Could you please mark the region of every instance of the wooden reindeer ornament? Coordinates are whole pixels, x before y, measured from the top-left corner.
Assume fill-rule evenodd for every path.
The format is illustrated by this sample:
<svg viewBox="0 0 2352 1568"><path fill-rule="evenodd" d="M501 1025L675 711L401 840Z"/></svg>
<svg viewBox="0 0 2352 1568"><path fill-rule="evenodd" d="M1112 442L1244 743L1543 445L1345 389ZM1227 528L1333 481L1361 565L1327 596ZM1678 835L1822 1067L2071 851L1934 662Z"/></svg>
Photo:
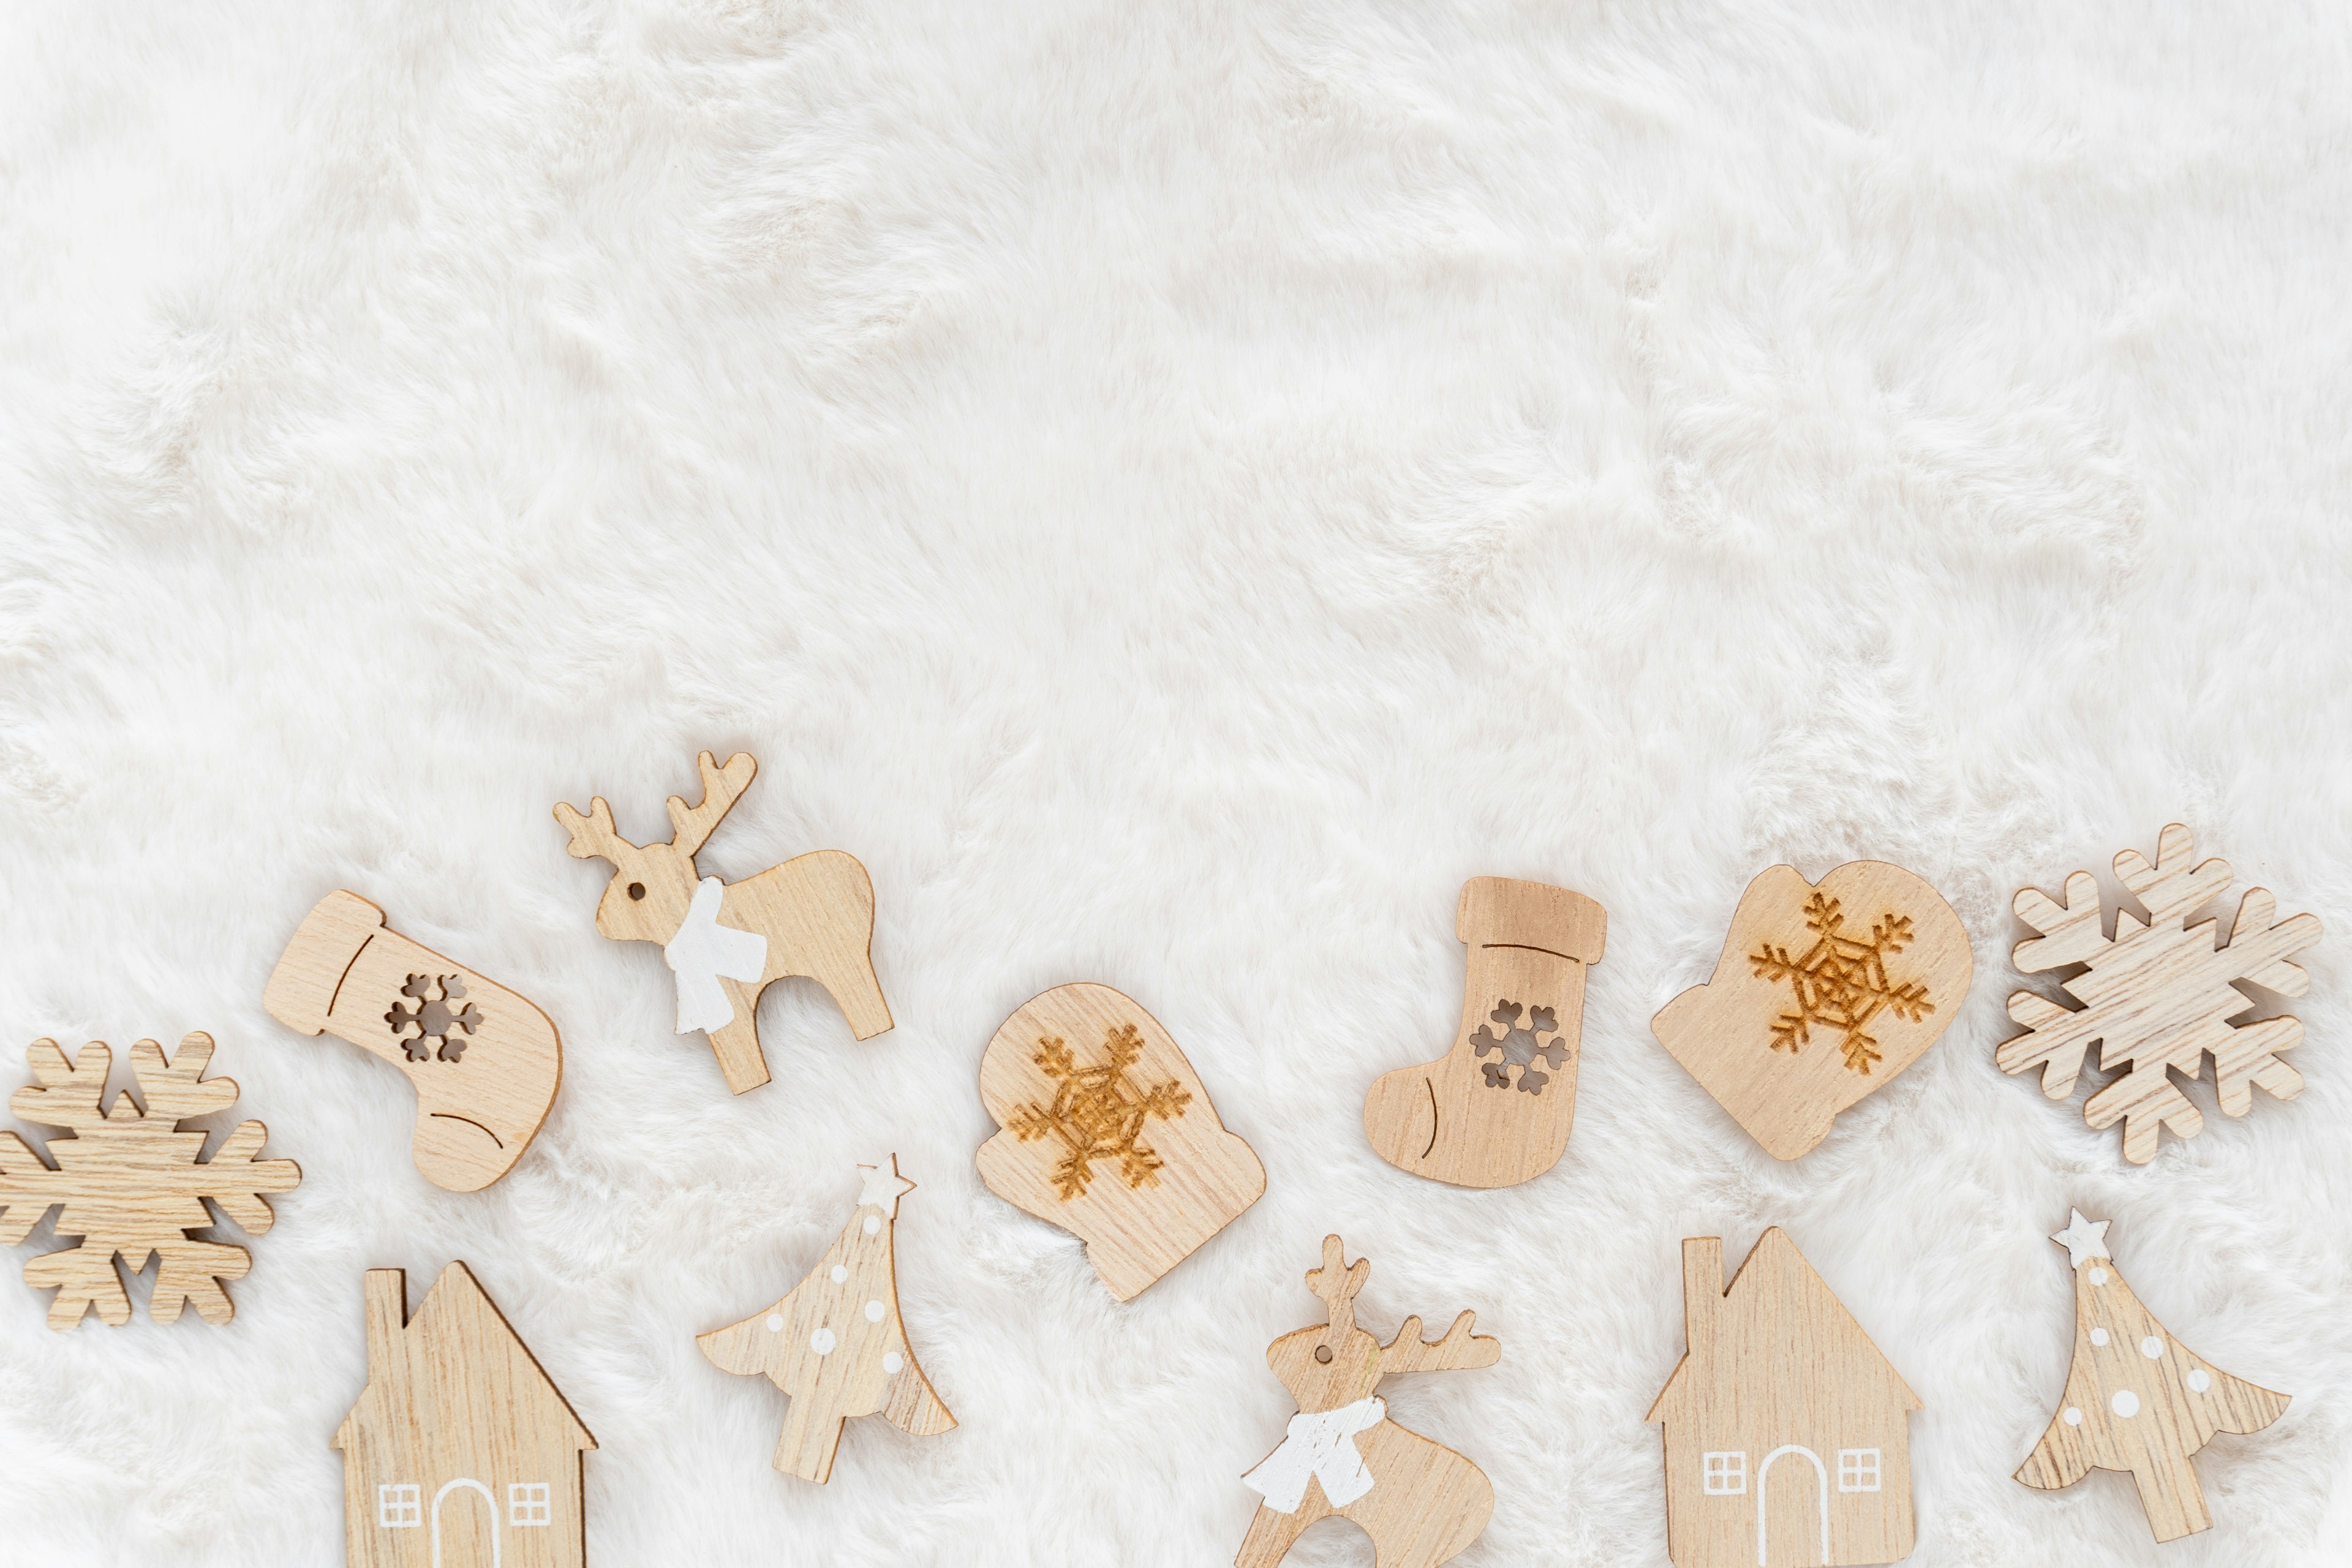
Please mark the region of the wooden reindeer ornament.
<svg viewBox="0 0 2352 1568"><path fill-rule="evenodd" d="M675 832L670 842L637 845L619 837L608 803L594 796L589 814L559 803L553 814L571 835L569 853L578 858L605 858L615 868L594 917L598 931L609 939L659 943L677 982L677 1033L705 1030L732 1093L741 1094L771 1080L755 1023L759 997L770 983L791 975L814 979L834 997L860 1041L891 1029L893 1021L870 961L874 898L870 878L857 858L838 849L811 852L732 884L698 874L694 856L751 782L757 764L748 753L735 753L721 768L707 750L697 758L705 796L695 807L675 795L667 804Z"/></svg>
<svg viewBox="0 0 2352 1568"><path fill-rule="evenodd" d="M1371 1538L1379 1568L1434 1568L1463 1552L1481 1533L1494 1509L1493 1485L1470 1459L1389 1419L1375 1390L1383 1378L1395 1373L1489 1367L1499 1360L1499 1341L1473 1335L1475 1313L1465 1310L1438 1342L1423 1342L1420 1317L1409 1317L1385 1346L1355 1322L1354 1302L1369 1274L1369 1259L1346 1266L1342 1239L1334 1234L1324 1240L1322 1266L1305 1276L1308 1288L1326 1302L1328 1323L1293 1331L1272 1343L1267 1363L1300 1405L1283 1443L1242 1479L1263 1498L1235 1561L1236 1568L1275 1568L1307 1528L1333 1513L1353 1521Z"/></svg>
<svg viewBox="0 0 2352 1568"><path fill-rule="evenodd" d="M417 1094L417 1110L411 1153L421 1173L453 1193L478 1191L499 1179L518 1162L545 1120L561 1079L561 1041L553 1022L527 998L388 929L383 910L354 893L339 889L320 900L305 918L278 960L264 991L264 1007L282 1025L306 1036L331 1033L401 1069Z"/></svg>
<svg viewBox="0 0 2352 1568"><path fill-rule="evenodd" d="M773 1468L821 1485L828 1480L845 1419L876 1413L911 1436L934 1436L954 1428L957 1421L929 1384L906 1335L896 1294L894 1230L898 1200L916 1185L898 1175L895 1153L885 1165L858 1167L865 1178L855 1216L828 1252L793 1289L761 1313L697 1337L697 1344L716 1366L738 1375L764 1375L791 1399Z"/></svg>

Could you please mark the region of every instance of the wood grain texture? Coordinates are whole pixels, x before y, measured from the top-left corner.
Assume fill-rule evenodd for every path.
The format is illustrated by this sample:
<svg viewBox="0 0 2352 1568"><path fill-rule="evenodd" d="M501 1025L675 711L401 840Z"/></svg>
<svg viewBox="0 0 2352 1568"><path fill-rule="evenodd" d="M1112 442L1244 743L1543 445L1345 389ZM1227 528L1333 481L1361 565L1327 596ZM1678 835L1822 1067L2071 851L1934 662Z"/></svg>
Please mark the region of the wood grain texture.
<svg viewBox="0 0 2352 1568"><path fill-rule="evenodd" d="M444 1268L413 1318L408 1315L404 1270L368 1269L362 1296L369 1381L331 1442L343 1456L349 1568L448 1568L458 1563L510 1568L583 1568L583 1452L597 1443L464 1262Z"/></svg>
<svg viewBox="0 0 2352 1568"><path fill-rule="evenodd" d="M2084 1117L2094 1129L2122 1123L2126 1160L2143 1164L2156 1154L2164 1128L2185 1139L2203 1131L2203 1116L2172 1078L2197 1079L2210 1054L2221 1108L2231 1117L2247 1114L2256 1086L2283 1101L2302 1092L2302 1075L2279 1057L2304 1037L2300 1020L2284 1015L2231 1025L2230 1018L2254 1006L2240 982L2294 997L2306 994L2309 973L2289 959L2322 936L2321 921L2306 912L2278 921L2274 897L2264 888L2251 889L2242 900L2225 947L2217 945L2217 920L2188 925L2188 917L2230 887L2231 868L2219 858L2196 862L2190 830L2176 823L2162 829L2155 864L2133 847L2114 857L2115 874L2148 911L2145 921L2119 906L2112 940L2104 934L2098 884L2087 870L2069 875L2062 902L2029 887L2015 894L2018 919L2042 934L2016 944L2015 963L2026 973L2087 965L2061 984L2077 1008L2022 989L2011 994L2008 1012L2028 1030L1998 1047L1997 1064L2012 1075L2041 1067L2044 1094L2054 1100L2072 1094L2089 1046L2102 1043L2101 1070L2123 1074L2087 1098Z"/></svg>
<svg viewBox="0 0 2352 1568"><path fill-rule="evenodd" d="M1882 1564L1907 1555L1915 1541L1906 1417L1922 1405L1783 1232L1773 1226L1761 1237L1726 1292L1719 1237L1686 1238L1683 1245L1685 1352L1644 1419L1664 1425L1669 1557L1676 1568L1746 1568L1751 1564Z"/></svg>
<svg viewBox="0 0 2352 1568"><path fill-rule="evenodd" d="M764 1375L792 1400L773 1463L776 1469L821 1485L829 1479L845 1420L875 1413L913 1436L935 1436L954 1428L957 1421L928 1382L907 1337L896 1292L894 1234L898 1199L915 1185L898 1175L894 1154L886 1166L860 1167L866 1182L850 1222L827 1253L793 1290L763 1310L730 1326L698 1335L696 1342L714 1365L738 1375Z"/></svg>
<svg viewBox="0 0 2352 1568"><path fill-rule="evenodd" d="M1837 1114L1883 1087L1931 1047L1958 1014L1974 973L1967 932L1948 903L1916 874L1883 861L1853 861L1836 868L1813 885L1789 865L1773 866L1745 889L1710 981L1677 994L1651 1022L1655 1037L1759 1143L1778 1159L1793 1160L1812 1150L1827 1135Z"/></svg>
<svg viewBox="0 0 2352 1568"><path fill-rule="evenodd" d="M1265 1168L1244 1139L1226 1130L1185 1054L1150 1012L1110 986L1081 982L1056 987L1025 1002L996 1032L983 1053L979 1081L983 1104L1002 1130L982 1145L974 1162L984 1184L1006 1202L1079 1237L1090 1263L1117 1299L1130 1301L1260 1198L1265 1188Z"/></svg>
<svg viewBox="0 0 2352 1568"><path fill-rule="evenodd" d="M110 1326L127 1322L131 1310L116 1259L140 1272L151 1257L160 1260L149 1310L157 1321L176 1321L184 1304L193 1302L205 1321L224 1326L235 1313L224 1285L250 1270L247 1248L193 1237L187 1232L214 1226L206 1198L246 1231L257 1236L270 1229L276 1216L262 1194L292 1191L302 1177L293 1160L260 1158L268 1130L260 1121L244 1121L205 1159L205 1132L180 1130L181 1121L226 1110L239 1096L235 1079L204 1076L215 1047L210 1036L194 1031L167 1061L158 1042L142 1038L131 1049L143 1110L126 1090L106 1107L105 1089L113 1057L108 1045L93 1041L70 1059L53 1039L38 1039L27 1051L37 1083L16 1089L9 1106L23 1120L69 1131L47 1142L54 1168L12 1131L0 1131L0 1243L20 1244L53 1205L59 1209L56 1235L80 1243L32 1258L23 1270L28 1285L57 1289L47 1320L53 1331L74 1329L90 1308Z"/></svg>
<svg viewBox="0 0 2352 1568"><path fill-rule="evenodd" d="M557 1028L543 1011L518 994L388 929L383 910L352 892L339 889L320 900L304 919L276 964L264 991L264 1005L279 1023L307 1037L329 1032L399 1068L417 1095L412 1155L421 1173L446 1191L473 1192L491 1184L513 1168L545 1120L561 1082L562 1049Z"/></svg>
<svg viewBox="0 0 2352 1568"><path fill-rule="evenodd" d="M1325 1301L1328 1321L1286 1334L1268 1348L1267 1363L1299 1405L1287 1438L1244 1479L1264 1495L1235 1559L1236 1568L1274 1568L1307 1527L1335 1514L1357 1524L1371 1539L1379 1568L1434 1568L1460 1553L1479 1535L1494 1510L1494 1489L1485 1474L1466 1457L1389 1420L1374 1392L1385 1376L1405 1373L1491 1367L1500 1359L1499 1341L1474 1333L1475 1313L1465 1310L1438 1341L1423 1342L1420 1317L1408 1317L1387 1344L1356 1324L1355 1301L1370 1271L1368 1258L1348 1267L1340 1237L1325 1238L1322 1265L1306 1275L1307 1286ZM1310 1445L1318 1416L1361 1405L1366 1423L1340 1440L1332 1459L1307 1476L1294 1508L1276 1493L1295 1446ZM1360 1465L1360 1491L1336 1505L1325 1488L1326 1474L1337 1479Z"/></svg>
<svg viewBox="0 0 2352 1568"><path fill-rule="evenodd" d="M731 1092L739 1095L770 1081L770 1073L757 1036L757 1006L765 987L780 978L814 978L835 1000L860 1041L887 1031L894 1023L869 959L875 907L871 881L862 863L845 851L824 850L806 854L722 888L717 926L764 938L766 954L755 978L722 977L717 982L732 1016L705 1030ZM677 795L667 803L675 833L669 842L635 845L619 836L608 803L596 796L588 814L560 803L553 814L572 836L567 852L577 858L605 858L615 868L594 917L599 932L614 941L645 941L668 948L686 925L701 881L693 857L757 773L752 757L737 752L722 767L705 751L698 758L705 798L691 808Z"/></svg>
<svg viewBox="0 0 2352 1568"><path fill-rule="evenodd" d="M2073 1485L2095 1467L2131 1474L2156 1541L2168 1542L2210 1528L2213 1521L2191 1459L2218 1433L2245 1434L2265 1428L2288 1408L2289 1397L2226 1373L2187 1349L2150 1313L2114 1266L2103 1240L2109 1221L2088 1222L2076 1209L2067 1228L2052 1238L2068 1248L2075 1286L2075 1335L2072 1363L2058 1413L2014 1479L2033 1489L2056 1489Z"/></svg>
<svg viewBox="0 0 2352 1568"><path fill-rule="evenodd" d="M1586 971L1604 952L1607 917L1601 905L1581 894L1540 883L1479 877L1465 883L1457 905L1456 935L1468 948L1461 1024L1450 1050L1435 1061L1393 1070L1376 1079L1366 1098L1364 1118L1367 1137L1382 1158L1408 1172L1455 1185L1490 1189L1525 1182L1550 1169L1563 1154L1572 1126Z"/></svg>

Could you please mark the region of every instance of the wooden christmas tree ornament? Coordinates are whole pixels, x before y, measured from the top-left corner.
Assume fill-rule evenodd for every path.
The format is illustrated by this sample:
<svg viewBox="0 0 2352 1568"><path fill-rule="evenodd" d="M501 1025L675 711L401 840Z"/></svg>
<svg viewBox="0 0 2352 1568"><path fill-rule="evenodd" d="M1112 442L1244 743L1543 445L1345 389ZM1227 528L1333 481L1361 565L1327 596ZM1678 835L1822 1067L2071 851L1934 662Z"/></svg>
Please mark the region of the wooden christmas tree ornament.
<svg viewBox="0 0 2352 1568"><path fill-rule="evenodd" d="M1370 1273L1368 1258L1346 1266L1341 1237L1325 1238L1322 1266L1306 1274L1307 1285L1326 1303L1328 1321L1283 1335L1267 1351L1268 1364L1299 1405L1283 1443L1242 1479L1263 1498L1235 1560L1236 1568L1274 1568L1307 1527L1334 1513L1355 1523L1371 1538L1379 1568L1432 1568L1458 1555L1479 1535L1493 1512L1494 1490L1486 1475L1468 1458L1389 1419L1375 1389L1391 1373L1491 1367L1501 1355L1497 1339L1474 1336L1475 1312L1465 1310L1438 1342L1423 1342L1420 1317L1408 1317L1387 1345L1356 1324L1355 1301Z"/></svg>
<svg viewBox="0 0 2352 1568"><path fill-rule="evenodd" d="M2249 1434L2269 1426L2288 1407L2290 1397L2231 1376L2187 1349L2151 1315L2115 1268L2104 1240L2110 1221L2090 1222L2076 1208L2067 1227L2051 1237L2067 1249L2075 1281L2076 1329L2073 1359L2060 1410L2014 1479L2038 1489L2058 1489L2074 1485L2094 1468L2130 1472L2156 1540L2165 1542L2210 1528L2213 1522L2191 1460L2218 1432Z"/></svg>
<svg viewBox="0 0 2352 1568"><path fill-rule="evenodd" d="M911 1436L934 1436L953 1429L956 1420L926 1379L907 1338L895 1289L894 1226L898 1199L916 1186L898 1174L895 1153L884 1166L860 1166L864 1183L852 1221L815 1267L783 1299L738 1323L697 1336L697 1343L714 1365L737 1375L765 1375L791 1399L773 1468L819 1484L828 1481L845 1420L876 1413Z"/></svg>
<svg viewBox="0 0 2352 1568"><path fill-rule="evenodd" d="M412 1154L421 1173L446 1191L472 1192L496 1182L515 1165L543 1122L561 1080L561 1042L549 1016L524 997L387 929L383 910L352 892L339 890L320 899L299 925L268 979L263 1003L274 1019L302 1035L331 1033L401 1068L417 1095Z"/></svg>
<svg viewBox="0 0 2352 1568"><path fill-rule="evenodd" d="M1743 893L1711 979L1675 996L1651 1022L1659 1042L1759 1143L1778 1159L1797 1159L1821 1143L1837 1115L1891 1080L1932 1046L1957 1016L1974 973L1967 934L1953 909L1922 878L1884 861L1855 861L1840 866L1811 885L1794 868L1777 864L1754 879Z"/></svg>
<svg viewBox="0 0 2352 1568"><path fill-rule="evenodd" d="M983 1183L1006 1202L1080 1237L1089 1261L1118 1300L1130 1301L1264 1194L1265 1169L1246 1142L1225 1129L1182 1050L1154 1017L1121 992L1096 984L1073 984L1051 989L1024 1004L998 1029L982 1056L981 1096L1002 1131L982 1145L975 1161Z"/></svg>
<svg viewBox="0 0 2352 1568"><path fill-rule="evenodd" d="M1561 1156L1571 1131L1586 969L1603 956L1607 916L1601 905L1581 894L1542 883L1478 877L1465 883L1457 906L1456 937L1469 947L1462 1020L1451 1050L1436 1061L1391 1071L1375 1081L1366 1099L1364 1117L1368 1139L1383 1159L1410 1173L1467 1188L1495 1188L1523 1183L1550 1169Z"/></svg>
<svg viewBox="0 0 2352 1568"><path fill-rule="evenodd" d="M2306 912L2280 922L2270 890L2252 888L2240 903L2227 946L2216 948L2217 920L2187 926L2188 917L2230 887L2231 868L2219 858L2195 863L2190 830L2176 823L2161 830L2156 864L2129 847L2114 858L2116 875L2149 912L2146 923L2118 907L2114 939L2105 937L2097 880L2086 870L2069 876L2062 903L2030 887L2018 891L2013 907L2020 920L2043 935L2017 944L2014 962L2027 973L2078 965L2088 968L2060 984L2082 1007L2070 1008L2029 990L2012 993L2008 1012L2029 1031L2000 1045L1996 1060L2011 1075L2042 1067L2043 1093L2053 1100L2072 1094L2089 1046L2102 1041L2101 1070L2129 1069L2089 1097L2084 1115L2095 1130L2123 1121L2126 1160L2144 1164L2156 1153L2163 1127L2186 1139L2202 1131L2203 1117L2171 1079L2173 1070L2194 1080L2210 1053L2221 1108L2232 1118L2247 1114L2255 1086L2284 1100L2301 1093L2304 1079L2278 1056L2302 1041L2302 1025L2287 1015L2231 1026L2228 1020L2255 1005L2234 983L2249 983L2294 997L2306 993L2309 974L2290 958L2320 939L2322 922Z"/></svg>
<svg viewBox="0 0 2352 1568"><path fill-rule="evenodd" d="M37 1257L24 1267L27 1284L58 1289L47 1319L52 1330L72 1330L91 1306L109 1325L126 1323L131 1310L115 1261L119 1254L137 1274L152 1257L161 1259L149 1309L156 1321L173 1322L189 1301L210 1324L226 1324L235 1311L223 1286L250 1270L250 1254L242 1247L193 1238L185 1233L215 1226L206 1197L247 1232L257 1236L270 1229L275 1215L261 1194L290 1192L301 1179L295 1161L259 1159L268 1131L260 1121L244 1121L205 1159L205 1132L178 1130L180 1121L226 1111L239 1096L234 1079L205 1077L215 1042L201 1032L186 1035L171 1061L152 1038L135 1043L131 1058L145 1109L126 1090L102 1110L112 1055L107 1044L92 1042L69 1059L53 1039L37 1040L27 1053L37 1084L16 1089L9 1106L24 1121L69 1131L74 1136L47 1141L54 1169L12 1131L0 1131L0 1242L20 1244L53 1205L59 1207L58 1237L81 1237L80 1244Z"/></svg>
<svg viewBox="0 0 2352 1568"><path fill-rule="evenodd" d="M597 930L609 939L660 944L677 982L677 1033L706 1032L731 1092L739 1095L771 1080L755 1023L759 997L773 981L793 975L814 979L832 995L860 1041L888 1031L894 1025L870 960L875 900L870 878L856 858L836 849L807 853L738 882L699 875L694 859L707 837L751 783L757 764L747 753L733 754L721 768L706 751L698 756L705 798L692 808L676 795L667 805L675 831L671 841L638 846L619 837L610 807L599 795L586 816L564 803L553 813L571 836L568 852L576 858L605 858L615 868L594 917Z"/></svg>
<svg viewBox="0 0 2352 1568"><path fill-rule="evenodd" d="M583 1452L598 1445L464 1263L450 1263L411 1318L403 1269L370 1269L363 1279L368 1382L330 1445L344 1456L347 1558L350 1568L443 1568L461 1563L492 1568L583 1568Z"/></svg>
<svg viewBox="0 0 2352 1568"><path fill-rule="evenodd" d="M1687 1237L1683 1244L1685 1354L1644 1419L1664 1425L1669 1557L1676 1568L1746 1568L1749 1564L1885 1564L1907 1555L1916 1540L1907 1451L1907 1417L1921 1403L1781 1230L1768 1229L1725 1290L1719 1237Z"/></svg>

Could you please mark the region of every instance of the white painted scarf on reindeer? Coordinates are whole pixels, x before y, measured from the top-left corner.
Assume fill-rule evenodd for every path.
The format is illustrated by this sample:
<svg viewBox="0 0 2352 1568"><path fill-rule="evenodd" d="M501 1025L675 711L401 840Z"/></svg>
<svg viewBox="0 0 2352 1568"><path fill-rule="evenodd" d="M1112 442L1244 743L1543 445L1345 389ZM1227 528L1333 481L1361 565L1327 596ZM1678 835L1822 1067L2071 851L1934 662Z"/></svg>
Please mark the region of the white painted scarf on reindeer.
<svg viewBox="0 0 2352 1568"><path fill-rule="evenodd" d="M1245 1484L1263 1495L1268 1506L1284 1514L1295 1513L1303 1502L1308 1477L1316 1478L1333 1507L1344 1507L1369 1492L1375 1483L1352 1441L1354 1435L1378 1425L1385 1416L1384 1402L1376 1396L1368 1397L1330 1411L1297 1414L1290 1421L1284 1443L1243 1478Z"/></svg>
<svg viewBox="0 0 2352 1568"><path fill-rule="evenodd" d="M718 924L725 885L718 877L706 877L698 883L683 923L663 950L666 960L674 972L677 993L677 1034L722 1028L734 1020L734 1005L719 981L721 976L747 983L757 982L764 972L767 940L763 935Z"/></svg>

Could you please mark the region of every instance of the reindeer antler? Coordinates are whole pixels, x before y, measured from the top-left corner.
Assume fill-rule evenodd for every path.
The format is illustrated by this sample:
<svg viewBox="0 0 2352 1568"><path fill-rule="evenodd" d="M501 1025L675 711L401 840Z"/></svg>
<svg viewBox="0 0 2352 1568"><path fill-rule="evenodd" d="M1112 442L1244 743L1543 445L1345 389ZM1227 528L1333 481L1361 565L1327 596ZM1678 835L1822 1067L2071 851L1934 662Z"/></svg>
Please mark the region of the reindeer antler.
<svg viewBox="0 0 2352 1568"><path fill-rule="evenodd" d="M756 773L756 761L747 753L734 753L721 768L709 751L702 751L697 760L704 788L703 801L690 809L681 796L672 795L667 804L674 827L673 844L677 851L691 858L748 787Z"/></svg>
<svg viewBox="0 0 2352 1568"><path fill-rule="evenodd" d="M1473 1335L1475 1312L1465 1310L1438 1342L1424 1342L1421 1337L1423 1323L1418 1315L1405 1319L1393 1341L1383 1348L1380 1365L1382 1375L1424 1371L1483 1368L1496 1364L1501 1352L1497 1338Z"/></svg>
<svg viewBox="0 0 2352 1568"><path fill-rule="evenodd" d="M602 796L593 797L590 813L583 815L567 803L558 803L553 809L554 816L572 836L567 850L574 858L604 858L618 865L620 860L614 851L619 847L636 847L619 836L609 805Z"/></svg>
<svg viewBox="0 0 2352 1568"><path fill-rule="evenodd" d="M1343 1240L1336 1234L1327 1236L1323 1244L1322 1267L1306 1273L1305 1279L1310 1290L1325 1301L1335 1339L1353 1327L1353 1302L1369 1276L1369 1258L1359 1258L1352 1268L1345 1266Z"/></svg>

